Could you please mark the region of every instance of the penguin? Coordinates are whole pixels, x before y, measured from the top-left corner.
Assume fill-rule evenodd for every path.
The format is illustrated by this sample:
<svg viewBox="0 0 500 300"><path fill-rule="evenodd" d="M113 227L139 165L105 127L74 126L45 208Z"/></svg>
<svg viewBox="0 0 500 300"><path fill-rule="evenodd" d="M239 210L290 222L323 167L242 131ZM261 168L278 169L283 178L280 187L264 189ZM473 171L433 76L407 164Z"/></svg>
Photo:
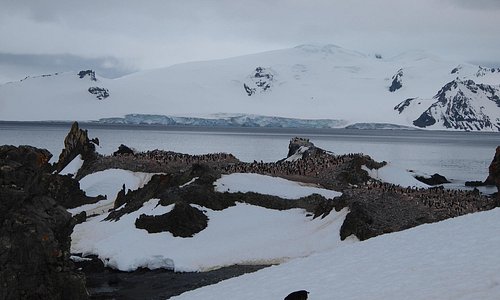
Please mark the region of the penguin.
<svg viewBox="0 0 500 300"><path fill-rule="evenodd" d="M283 299L286 300L307 300L309 292L305 290L300 290L291 293Z"/></svg>

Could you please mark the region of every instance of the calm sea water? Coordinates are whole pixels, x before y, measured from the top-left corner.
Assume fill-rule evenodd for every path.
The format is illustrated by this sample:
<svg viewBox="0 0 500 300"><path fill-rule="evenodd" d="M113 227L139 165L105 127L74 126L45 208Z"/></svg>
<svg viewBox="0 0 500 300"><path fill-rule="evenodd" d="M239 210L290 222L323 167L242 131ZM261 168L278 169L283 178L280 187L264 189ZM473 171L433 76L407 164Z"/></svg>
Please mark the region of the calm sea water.
<svg viewBox="0 0 500 300"><path fill-rule="evenodd" d="M209 128L134 126L106 126L90 124L81 124L82 128L88 129L90 137L98 137L101 143L98 152L109 155L122 143L141 151L156 149L161 149L193 154L220 152L232 153L243 161L263 160L267 162L279 160L287 155L289 139L296 136L309 138L315 145L338 154L349 153L365 153L380 161L384 160L404 168L432 174L439 173L458 182L469 180L484 180L488 172L488 167L493 157L496 148L500 143L500 133L494 133L388 130L357 130L335 129L316 130L294 129L241 128ZM22 145L27 144L48 149L57 157L63 147L63 140L71 125L65 124L0 123L0 144Z"/></svg>

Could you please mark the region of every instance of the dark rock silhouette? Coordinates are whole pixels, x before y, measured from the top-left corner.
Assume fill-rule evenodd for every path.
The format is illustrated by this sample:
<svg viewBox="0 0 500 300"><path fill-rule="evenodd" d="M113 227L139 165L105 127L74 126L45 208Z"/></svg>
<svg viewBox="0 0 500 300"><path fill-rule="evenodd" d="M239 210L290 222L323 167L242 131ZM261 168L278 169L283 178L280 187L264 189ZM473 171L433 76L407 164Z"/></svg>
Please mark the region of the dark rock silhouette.
<svg viewBox="0 0 500 300"><path fill-rule="evenodd" d="M87 130L80 129L78 123L74 122L71 127L71 128L64 141L64 148L59 156L59 160L56 164L56 171L59 172L63 170L71 161L79 155L81 155L82 159L85 162L90 161L96 159L97 155L95 145L99 145L99 141L97 138L93 139L89 139Z"/></svg>
<svg viewBox="0 0 500 300"><path fill-rule="evenodd" d="M402 86L403 69L399 69L396 74L392 76L392 80L393 80L389 89L390 92L394 92L403 87Z"/></svg>
<svg viewBox="0 0 500 300"><path fill-rule="evenodd" d="M283 299L286 300L307 300L309 292L308 292L305 290L299 290L301 291L296 291L291 293Z"/></svg>
<svg viewBox="0 0 500 300"><path fill-rule="evenodd" d="M494 157L489 167L489 174L486 180L485 179L485 184L490 185L495 185L500 192L500 147L499 145L496 149Z"/></svg>
<svg viewBox="0 0 500 300"><path fill-rule="evenodd" d="M208 224L208 217L201 211L185 202L182 201L175 203L174 208L169 212L165 214L157 216L148 216L144 214L140 215L140 217L136 219L135 226L140 229L144 229L151 233L165 232L168 231L177 237L191 237L206 228Z"/></svg>
<svg viewBox="0 0 500 300"><path fill-rule="evenodd" d="M95 76L95 71L91 70L83 70L78 73L79 78L82 79L86 77L87 75L91 80L92 81L97 81L97 80Z"/></svg>
<svg viewBox="0 0 500 300"><path fill-rule="evenodd" d="M131 154L132 156L136 152L127 146L123 144L121 144L118 148L118 150L113 153L113 156L121 155L126 154Z"/></svg>
<svg viewBox="0 0 500 300"><path fill-rule="evenodd" d="M0 299L89 299L85 287L85 276L75 271L73 263L69 260L70 242L70 237L75 221L67 211L61 206L48 194L46 189L38 186L42 177L47 179L52 166L48 164L51 154L46 150L25 146L16 147L10 146L0 146L0 266Z"/></svg>

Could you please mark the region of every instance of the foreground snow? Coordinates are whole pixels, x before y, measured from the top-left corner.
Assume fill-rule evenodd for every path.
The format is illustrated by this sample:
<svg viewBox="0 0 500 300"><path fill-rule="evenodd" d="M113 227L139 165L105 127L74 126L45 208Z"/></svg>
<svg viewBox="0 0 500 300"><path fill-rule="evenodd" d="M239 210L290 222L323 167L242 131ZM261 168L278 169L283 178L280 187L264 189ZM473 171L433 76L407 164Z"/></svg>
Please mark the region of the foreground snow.
<svg viewBox="0 0 500 300"><path fill-rule="evenodd" d="M500 208L495 210L468 215L395 233L383 235L366 241L340 247L328 252L321 253L225 281L185 293L171 299L239 299L282 299L291 291L305 289L310 292L309 299L319 300L342 299L398 300L403 299L421 300L436 299L498 299L500 294L500 257L497 250L500 249Z"/></svg>
<svg viewBox="0 0 500 300"><path fill-rule="evenodd" d="M154 215L163 214L171 210L173 205L166 207L158 205L158 199L152 199L136 212L124 216L118 221L103 221L108 214L95 217L75 227L72 236L72 253L96 254L110 266L125 271L130 271L140 267L159 268L173 268L177 271L203 271L234 264L258 264L283 262L291 258L304 257L316 252L323 251L335 248L341 243L338 232L348 210L332 213L323 219L313 219L300 209L280 211L244 204L239 204L221 211L215 211L200 207L209 218L208 227L191 238L174 237L170 232L150 234L145 230L135 228L134 222L141 214Z"/></svg>
<svg viewBox="0 0 500 300"><path fill-rule="evenodd" d="M144 186L151 178L154 174L150 173L136 172L120 169L109 169L97 172L86 176L80 180L80 187L87 195L92 197L100 195L104 195L108 199L94 203L67 210L73 214L76 214L83 211L86 211L88 215L103 213L112 207L118 193L125 184L125 189L135 190Z"/></svg>
<svg viewBox="0 0 500 300"><path fill-rule="evenodd" d="M228 175L224 175L215 182L215 189L219 192L229 192L233 193L240 192L252 192L276 196L287 199L297 199L314 194L318 194L323 196L328 199L341 196L340 192L330 190L316 187L293 181L287 180L282 178L250 173L235 173Z"/></svg>

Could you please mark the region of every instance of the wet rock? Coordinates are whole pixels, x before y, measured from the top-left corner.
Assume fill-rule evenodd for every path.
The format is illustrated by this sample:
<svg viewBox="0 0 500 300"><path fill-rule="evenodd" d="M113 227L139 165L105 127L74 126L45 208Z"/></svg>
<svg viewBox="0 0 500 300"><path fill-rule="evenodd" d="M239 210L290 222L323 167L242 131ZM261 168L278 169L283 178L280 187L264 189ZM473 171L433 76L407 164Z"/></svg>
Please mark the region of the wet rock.
<svg viewBox="0 0 500 300"><path fill-rule="evenodd" d="M172 210L165 214L158 216L150 216L143 214L136 220L135 225L137 229L144 229L151 233L166 232L166 231L170 232L177 237L191 237L206 228L208 224L208 217L201 211L185 202L177 202Z"/></svg>
<svg viewBox="0 0 500 300"><path fill-rule="evenodd" d="M40 179L48 175L50 153L44 150L26 146L17 147L9 146L0 146L0 266L0 299L88 299L85 287L85 277L74 270L74 264L69 260L70 236L76 222L68 212L46 193L46 189L36 186Z"/></svg>
<svg viewBox="0 0 500 300"><path fill-rule="evenodd" d="M415 179L419 180L419 181L431 186L441 185L442 184L449 183L451 182L447 180L447 178L437 173L436 173L429 177L419 176L415 176Z"/></svg>
<svg viewBox="0 0 500 300"><path fill-rule="evenodd" d="M64 143L64 148L59 156L59 160L56 164L56 171L59 172L63 170L69 163L79 155L81 155L82 160L85 162L95 160L98 155L95 150L95 146L100 144L97 138L93 139L89 139L87 130L80 129L78 123L74 122L69 132L65 138Z"/></svg>

